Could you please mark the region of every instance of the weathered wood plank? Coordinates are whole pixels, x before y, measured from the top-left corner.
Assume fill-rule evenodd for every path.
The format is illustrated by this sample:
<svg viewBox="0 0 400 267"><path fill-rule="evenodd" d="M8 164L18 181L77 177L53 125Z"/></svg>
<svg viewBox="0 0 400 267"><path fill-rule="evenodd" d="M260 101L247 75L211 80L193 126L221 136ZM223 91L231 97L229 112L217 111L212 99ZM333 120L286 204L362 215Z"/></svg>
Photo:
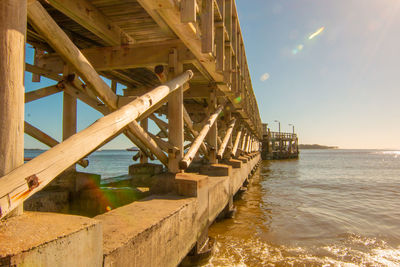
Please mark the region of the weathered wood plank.
<svg viewBox="0 0 400 267"><path fill-rule="evenodd" d="M89 1L83 0L47 0L51 5L96 35L110 45L116 45L134 43L135 41L134 39L122 30L114 23L110 20L101 12L93 5Z"/></svg>

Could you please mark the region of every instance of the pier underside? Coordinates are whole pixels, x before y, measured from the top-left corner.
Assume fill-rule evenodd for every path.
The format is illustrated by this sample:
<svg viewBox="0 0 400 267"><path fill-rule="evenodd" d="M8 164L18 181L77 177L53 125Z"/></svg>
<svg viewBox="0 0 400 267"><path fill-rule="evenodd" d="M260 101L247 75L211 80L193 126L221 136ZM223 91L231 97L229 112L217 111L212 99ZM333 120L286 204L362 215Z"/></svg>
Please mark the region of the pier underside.
<svg viewBox="0 0 400 267"><path fill-rule="evenodd" d="M200 247L207 239L207 228L224 209L228 213L232 207L232 199L260 160L262 126L248 68L244 44L234 0L5 0L0 3L0 88L0 153L0 265L13 265L70 266L78 260L82 266L171 266L178 264L190 250L201 253ZM76 163L85 168L91 164L87 157L119 135L124 135L137 151L131 159L138 163L129 167L130 178L124 181L105 181L100 176L76 171ZM62 134L60 141L46 133L48 125L34 125L24 111L25 105L55 94L62 94L62 128L57 130ZM100 118L78 133L78 100L98 112ZM34 158L24 158L24 133L50 148ZM25 72L30 73L26 77L44 86L38 90L25 89ZM113 195L113 201L104 202L104 193ZM25 58L25 52L33 54L33 62L28 62ZM100 185L106 182L109 186L108 190ZM51 233L45 233L46 223ZM30 235L36 236L28 242Z"/></svg>

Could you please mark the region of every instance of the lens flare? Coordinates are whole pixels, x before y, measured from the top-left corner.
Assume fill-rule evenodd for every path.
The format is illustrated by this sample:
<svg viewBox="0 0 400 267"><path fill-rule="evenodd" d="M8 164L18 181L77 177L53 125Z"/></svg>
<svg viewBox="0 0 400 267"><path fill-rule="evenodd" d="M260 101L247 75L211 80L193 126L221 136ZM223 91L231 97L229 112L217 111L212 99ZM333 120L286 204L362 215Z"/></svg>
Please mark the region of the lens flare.
<svg viewBox="0 0 400 267"><path fill-rule="evenodd" d="M239 103L240 103L242 99L241 98L240 96L236 98L235 97L234 102L238 104Z"/></svg>
<svg viewBox="0 0 400 267"><path fill-rule="evenodd" d="M320 34L324 31L325 27L322 27L320 28L315 32L310 35L308 39L310 40L314 38Z"/></svg>

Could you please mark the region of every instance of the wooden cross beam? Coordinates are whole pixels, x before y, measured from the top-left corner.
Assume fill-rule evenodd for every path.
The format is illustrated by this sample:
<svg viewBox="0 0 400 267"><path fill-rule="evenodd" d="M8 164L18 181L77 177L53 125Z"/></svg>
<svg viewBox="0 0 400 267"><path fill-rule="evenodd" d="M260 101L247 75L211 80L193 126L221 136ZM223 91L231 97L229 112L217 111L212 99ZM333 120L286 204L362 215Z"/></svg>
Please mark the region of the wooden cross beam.
<svg viewBox="0 0 400 267"><path fill-rule="evenodd" d="M221 145L218 151L217 156L218 159L222 159L224 152L229 141L231 137L233 129L235 125L236 121L236 119L233 119L230 123L227 130Z"/></svg>
<svg viewBox="0 0 400 267"><path fill-rule="evenodd" d="M213 125L216 121L220 113L222 112L224 105L220 105L213 114L210 115L207 122L203 127L198 136L196 137L187 153L185 154L184 158L180 161L179 166L182 169L187 169L193 160L205 138Z"/></svg>
<svg viewBox="0 0 400 267"><path fill-rule="evenodd" d="M131 36L126 33L119 27L108 18L97 8L87 0L47 0L48 3L61 12L88 30L96 35L109 45L116 45L134 43L135 41Z"/></svg>
<svg viewBox="0 0 400 267"><path fill-rule="evenodd" d="M34 91L32 91L25 93L25 103L28 103L54 94L58 93L62 91L57 85L54 85L50 86L38 89Z"/></svg>
<svg viewBox="0 0 400 267"><path fill-rule="evenodd" d="M170 50L176 48L180 51L178 61L185 63L192 63L197 59L189 52L180 40L172 40L161 42L129 45L108 47L102 47L82 49L81 52L87 59L96 71L103 71L127 69L144 67L154 69L155 66L160 65L167 65L168 63ZM46 69L50 69L57 73L62 73L64 62L63 57L56 53L43 55L40 59L37 60L37 65Z"/></svg>

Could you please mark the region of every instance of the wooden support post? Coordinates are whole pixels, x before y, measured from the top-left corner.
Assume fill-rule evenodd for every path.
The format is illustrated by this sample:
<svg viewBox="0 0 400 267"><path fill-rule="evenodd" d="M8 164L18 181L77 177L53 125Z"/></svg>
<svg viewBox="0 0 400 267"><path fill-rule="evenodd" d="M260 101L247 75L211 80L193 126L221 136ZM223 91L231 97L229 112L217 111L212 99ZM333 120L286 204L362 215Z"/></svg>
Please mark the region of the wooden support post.
<svg viewBox="0 0 400 267"><path fill-rule="evenodd" d="M62 129L63 133L62 137L64 141L65 140L76 133L77 129L77 99L76 97L65 92L63 94L63 120ZM64 70L64 75L63 75L66 80L69 74L71 74L69 65L65 65ZM72 165L70 169L75 171L76 167L77 166L73 165Z"/></svg>
<svg viewBox="0 0 400 267"><path fill-rule="evenodd" d="M179 151L175 153L170 153L168 161L168 168L169 172L174 173L179 173L179 161L182 159L184 150L184 131L183 108L183 87L180 87L174 92L169 95L168 100L168 135L169 143L179 149ZM169 75L171 78L179 74L183 71L183 64L180 62L178 62L178 51L175 49L173 49L170 54L169 61Z"/></svg>
<svg viewBox="0 0 400 267"><path fill-rule="evenodd" d="M217 119L223 108L223 105L220 105L213 114L212 113L205 124L199 134L192 143L190 148L181 161L180 160L179 166L182 170L188 168L198 151L205 138L209 132L210 132L212 127L215 123Z"/></svg>
<svg viewBox="0 0 400 267"><path fill-rule="evenodd" d="M224 0L225 2L225 15L224 22L226 30L228 34L230 40L232 40L232 8L233 8L232 4L232 0Z"/></svg>
<svg viewBox="0 0 400 267"><path fill-rule="evenodd" d="M239 146L240 140L241 142L242 128L240 128L237 133L236 137L235 142L232 149L231 154L232 157L236 157L238 148Z"/></svg>
<svg viewBox="0 0 400 267"><path fill-rule="evenodd" d="M196 9L197 7L196 0L181 0L181 22L184 23L195 23L196 21Z"/></svg>
<svg viewBox="0 0 400 267"><path fill-rule="evenodd" d="M201 27L202 48L202 52L205 53L213 53L214 51L214 0L203 0L202 3L202 12L201 21L202 29Z"/></svg>
<svg viewBox="0 0 400 267"><path fill-rule="evenodd" d="M231 138L232 133L236 120L237 119L233 119L230 123L230 125L229 125L224 138L222 142L221 146L218 151L217 156L218 159L222 159L223 157L224 152L228 143Z"/></svg>
<svg viewBox="0 0 400 267"><path fill-rule="evenodd" d="M210 145L209 154L209 159L210 163L218 163L217 157L218 143L218 129L217 122L212 125L212 126L207 136L207 140L209 145ZM210 114L214 113L217 103L216 92L215 87L212 92L211 90L209 101L209 105L208 109L209 113Z"/></svg>
<svg viewBox="0 0 400 267"><path fill-rule="evenodd" d="M37 65L37 63L41 56L43 56L45 51L39 48L35 48L34 51L34 65ZM38 74L33 73L32 76L32 82L40 82L41 78L42 77Z"/></svg>
<svg viewBox="0 0 400 267"><path fill-rule="evenodd" d="M2 0L0 3L0 177L8 173L24 163L24 76L25 54L25 39L27 20L26 21L27 4L26 0L14 1L16 0ZM18 207L13 215L17 215L22 214L23 210L22 205Z"/></svg>
<svg viewBox="0 0 400 267"><path fill-rule="evenodd" d="M111 83L111 89L114 93L115 95L117 91L117 82L114 80L112 80Z"/></svg>
<svg viewBox="0 0 400 267"><path fill-rule="evenodd" d="M249 133L247 137L246 143L244 151L246 154L249 153L249 149L251 140L251 134Z"/></svg>
<svg viewBox="0 0 400 267"><path fill-rule="evenodd" d="M216 37L215 35L216 43L216 70L222 72L225 70L225 66L224 62L225 58L225 29L223 24L221 22L216 28Z"/></svg>
<svg viewBox="0 0 400 267"><path fill-rule="evenodd" d="M248 135L247 130L246 130L243 136L241 141L241 145L240 152L241 154L245 152L245 149Z"/></svg>
<svg viewBox="0 0 400 267"><path fill-rule="evenodd" d="M147 118L140 121L140 126L144 129L142 130L148 131L148 119ZM148 157L144 154L146 153L141 153L140 158L140 163L148 163Z"/></svg>

